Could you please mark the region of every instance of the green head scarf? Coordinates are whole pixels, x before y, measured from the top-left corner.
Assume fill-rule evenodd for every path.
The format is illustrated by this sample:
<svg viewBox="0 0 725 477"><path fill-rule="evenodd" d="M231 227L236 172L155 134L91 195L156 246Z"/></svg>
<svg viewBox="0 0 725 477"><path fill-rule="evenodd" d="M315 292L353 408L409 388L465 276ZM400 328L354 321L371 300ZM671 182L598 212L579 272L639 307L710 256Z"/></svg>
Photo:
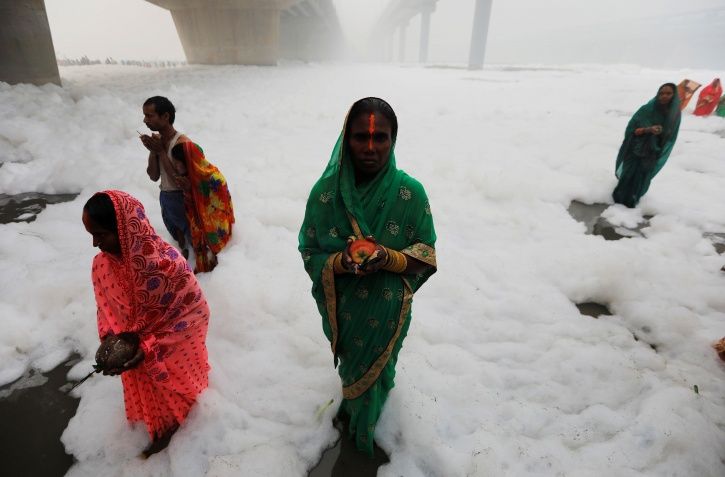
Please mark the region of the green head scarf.
<svg viewBox="0 0 725 477"><path fill-rule="evenodd" d="M299 247L306 269L313 281L313 295L319 300L322 296L318 287L322 269L329 255L344 250L347 237L354 235L361 237L372 235L377 241L386 247L405 252L406 248L419 243L431 248L426 255L411 255L435 267L434 245L436 239L428 200L423 186L416 180L397 168L394 149L397 129L397 118L389 118L393 126L393 142L387 163L381 171L369 182L356 186L354 168L346 142L348 125L351 119L349 112L325 170L313 188L307 203L305 219L299 235ZM414 291L434 272L435 268L420 277L410 277ZM366 98L358 102L372 99L386 103L376 98ZM355 113L355 104L350 111Z"/></svg>

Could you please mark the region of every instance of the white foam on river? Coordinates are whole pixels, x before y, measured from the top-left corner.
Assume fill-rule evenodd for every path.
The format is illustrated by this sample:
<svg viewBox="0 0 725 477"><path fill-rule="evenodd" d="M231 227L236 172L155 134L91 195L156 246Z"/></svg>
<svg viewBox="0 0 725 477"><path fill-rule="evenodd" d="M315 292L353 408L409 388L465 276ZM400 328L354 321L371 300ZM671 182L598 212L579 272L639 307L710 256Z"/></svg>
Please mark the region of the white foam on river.
<svg viewBox="0 0 725 477"><path fill-rule="evenodd" d="M149 95L166 95L177 105L177 128L199 143L229 181L236 212L235 235L214 273L199 276L212 310L208 342L212 367L211 384L167 450L145 462L135 457L146 444L145 430L126 425L119 379L96 376L75 391L83 398L62 439L77 461L69 476L305 475L337 436L330 422L341 396L340 385L297 249L297 236L309 190L326 165L349 105L364 95L388 98L399 118L398 165L425 185L436 221L439 271L416 295L411 328L400 355L396 381L375 436L392 459L379 476L557 475L584 476L724 475L725 465L725 368L709 345L725 334L725 276L718 270L725 262L702 233L725 231L725 118L684 116L674 153L635 212L614 206L604 213L610 222L629 227L654 214L643 236L611 242L590 234L566 212L571 201L606 202L615 184L614 163L628 118L666 82L690 78L707 84L718 72L650 70L631 66L581 66L537 69L492 67L482 72L414 67L284 64L277 68L235 67L191 67L163 70L105 66L60 68L65 88L0 85L0 153L6 162L0 169L0 192L82 192L76 201L48 206L33 223L0 224L0 384L20 377L29 366L49 370L75 350L86 358L70 371L75 380L88 373L98 343L90 266L95 251L80 219L82 205L95 190L120 187L141 199L156 230L168 239L158 208L158 187L146 177L146 154L135 133L143 129L141 104ZM614 316L581 317L574 302L606 303ZM317 420L316 411L333 397L336 402Z"/></svg>

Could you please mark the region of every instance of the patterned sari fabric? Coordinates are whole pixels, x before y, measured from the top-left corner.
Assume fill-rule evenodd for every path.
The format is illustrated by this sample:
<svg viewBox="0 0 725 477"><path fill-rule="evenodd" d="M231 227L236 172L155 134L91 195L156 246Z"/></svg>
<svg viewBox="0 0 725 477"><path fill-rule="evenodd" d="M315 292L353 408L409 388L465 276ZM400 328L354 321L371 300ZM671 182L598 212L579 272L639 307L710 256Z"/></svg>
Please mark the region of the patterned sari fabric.
<svg viewBox="0 0 725 477"><path fill-rule="evenodd" d="M323 331L330 342L333 359L342 381L344 399L338 412L339 417L349 418L349 434L355 437L357 447L372 455L374 430L389 392L394 385L395 367L401 346L410 325L413 293L436 271L435 233L429 204L423 185L397 168L392 148L388 163L369 184L355 186L353 165L343 144L344 131L338 140L326 169L311 191L299 237L299 247L305 267L313 282L312 293L322 318ZM381 270L366 276L347 274L334 275L332 257L346 247L346 238L352 235L360 237L371 235L382 245L399 251L428 265L426 272L420 275L403 275Z"/></svg>
<svg viewBox="0 0 725 477"><path fill-rule="evenodd" d="M693 113L698 116L707 116L713 113L717 107L722 95L723 91L720 83L720 79L715 79L712 83L704 88L699 95L697 105Z"/></svg>
<svg viewBox="0 0 725 477"><path fill-rule="evenodd" d="M207 387L209 368L205 343L209 317L209 309L203 293L185 260L176 249L161 239L150 225L140 202L124 192L111 190L103 192L110 196L115 208L121 252L121 258L104 252L97 254L93 260L92 277L97 305L98 332L102 341L108 334L127 332L138 333L145 356L142 364L121 374L127 418L131 421L144 421L152 439L157 438L176 425L183 422L199 393Z"/></svg>
<svg viewBox="0 0 725 477"><path fill-rule="evenodd" d="M615 174L619 181L613 193L613 200L628 207L635 207L641 198L647 191L653 178L662 168L668 159L677 138L681 117L678 95L674 94L670 105L663 108L659 105L656 97L640 108L630 120L625 131L625 136L616 161ZM663 127L662 133L658 135L647 133L641 134L640 128L650 127L654 125L659 125Z"/></svg>
<svg viewBox="0 0 725 477"><path fill-rule="evenodd" d="M210 272L216 265L216 255L221 251L231 238L232 226L235 221L232 202L225 178L217 168L206 160L201 147L191 142L183 143L184 153L191 188L185 195L185 206L192 237L192 243L196 258L195 272Z"/></svg>
<svg viewBox="0 0 725 477"><path fill-rule="evenodd" d="M680 103L679 107L682 112L686 108L694 94L701 85L700 83L687 79L680 82L677 86L677 90Z"/></svg>

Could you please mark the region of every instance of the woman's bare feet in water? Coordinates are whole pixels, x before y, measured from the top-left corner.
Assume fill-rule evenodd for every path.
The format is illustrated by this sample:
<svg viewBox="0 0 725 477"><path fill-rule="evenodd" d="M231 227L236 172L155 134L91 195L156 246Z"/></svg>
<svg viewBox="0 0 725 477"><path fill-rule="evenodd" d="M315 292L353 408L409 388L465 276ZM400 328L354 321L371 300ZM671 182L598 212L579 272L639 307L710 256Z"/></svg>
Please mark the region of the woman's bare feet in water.
<svg viewBox="0 0 725 477"><path fill-rule="evenodd" d="M168 446L173 435L179 428L179 424L175 424L175 425L158 438L153 440L149 446L142 452L141 457L145 459L156 453L160 452Z"/></svg>

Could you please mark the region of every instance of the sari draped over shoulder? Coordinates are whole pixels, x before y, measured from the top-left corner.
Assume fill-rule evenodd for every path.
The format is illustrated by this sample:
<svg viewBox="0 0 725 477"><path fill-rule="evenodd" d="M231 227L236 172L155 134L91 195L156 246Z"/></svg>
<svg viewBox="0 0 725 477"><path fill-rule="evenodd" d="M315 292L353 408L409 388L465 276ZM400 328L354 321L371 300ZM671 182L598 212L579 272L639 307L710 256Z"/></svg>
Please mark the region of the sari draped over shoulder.
<svg viewBox="0 0 725 477"><path fill-rule="evenodd" d="M694 111L694 115L699 116L708 116L713 113L718 106L718 103L722 96L723 91L719 79L715 79L711 84L702 89L699 95L696 107Z"/></svg>
<svg viewBox="0 0 725 477"><path fill-rule="evenodd" d="M196 259L195 270L199 272L211 271L216 265L215 255L221 251L231 238L233 225L235 221L231 196L228 189L226 180L217 167L207 161L200 146L191 142L184 142L183 146L190 186L190 190L184 194L186 214L189 223L192 241ZM208 255L210 250L213 255Z"/></svg>
<svg viewBox="0 0 725 477"><path fill-rule="evenodd" d="M664 166L668 159L677 138L681 117L679 99L675 93L670 104L664 108L659 105L656 97L640 108L629 121L625 131L625 137L618 154L615 167L615 174L619 181L613 193L613 200L628 207L635 207L641 198L647 191L653 178ZM663 127L662 133L658 135L648 133L638 134L638 129L649 127L655 125L659 125Z"/></svg>
<svg viewBox="0 0 725 477"><path fill-rule="evenodd" d="M142 364L121 374L127 419L131 421L144 421L151 438L157 438L174 426L183 422L198 394L207 387L209 367L205 342L209 317L209 307L196 278L179 252L157 235L147 219L142 203L122 191L104 191L111 199L115 208L121 252L121 258L102 252L93 257L92 277L97 305L97 320L99 337L126 332L138 333L145 356Z"/></svg>
<svg viewBox="0 0 725 477"><path fill-rule="evenodd" d="M338 414L350 418L348 433L354 435L358 448L372 454L375 426L394 381L397 358L410 323L413 293L436 271L435 234L430 206L423 186L416 180L397 168L393 149L386 166L371 182L356 186L352 161L347 157L343 130L334 148L329 164L313 188L307 203L305 217L299 235L299 247L305 268L313 282L312 293L322 318L323 331L330 342L333 359L342 381L344 399ZM419 275L404 275L382 270L366 276L347 274L334 275L332 257L346 247L346 238L352 235L360 238L371 235L381 244L427 264L426 271Z"/></svg>

